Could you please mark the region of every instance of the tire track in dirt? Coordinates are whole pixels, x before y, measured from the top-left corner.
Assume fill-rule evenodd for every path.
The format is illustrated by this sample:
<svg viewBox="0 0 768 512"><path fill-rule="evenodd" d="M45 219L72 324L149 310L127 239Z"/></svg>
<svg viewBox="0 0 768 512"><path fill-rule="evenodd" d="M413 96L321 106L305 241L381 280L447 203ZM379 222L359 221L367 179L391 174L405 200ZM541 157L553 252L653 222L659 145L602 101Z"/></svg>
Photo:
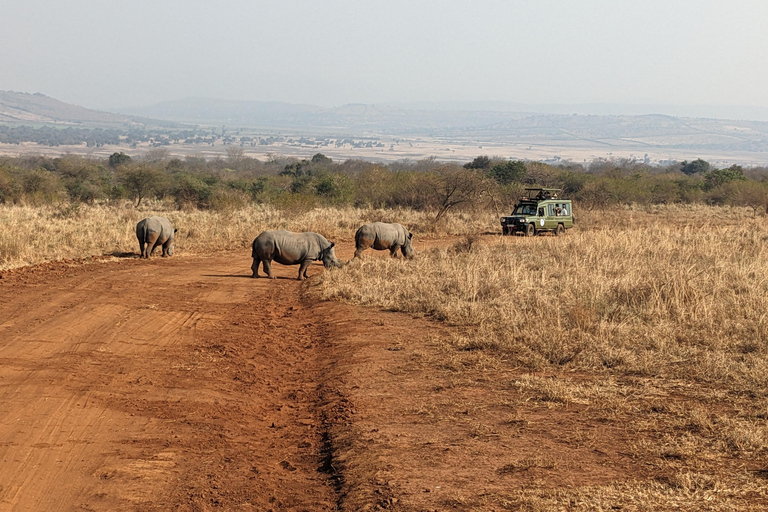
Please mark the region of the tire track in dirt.
<svg viewBox="0 0 768 512"><path fill-rule="evenodd" d="M209 257L183 257L145 262L136 260L71 266L61 262L4 274L0 284L0 492L0 510L152 510L250 507L260 510L336 510L338 498L328 474L318 471L325 464L323 426L319 414L321 367L317 358L324 344L321 319L299 299L303 284L294 281L295 267L276 268L279 280L250 279L250 258L221 255ZM309 273L323 271L316 264Z"/></svg>

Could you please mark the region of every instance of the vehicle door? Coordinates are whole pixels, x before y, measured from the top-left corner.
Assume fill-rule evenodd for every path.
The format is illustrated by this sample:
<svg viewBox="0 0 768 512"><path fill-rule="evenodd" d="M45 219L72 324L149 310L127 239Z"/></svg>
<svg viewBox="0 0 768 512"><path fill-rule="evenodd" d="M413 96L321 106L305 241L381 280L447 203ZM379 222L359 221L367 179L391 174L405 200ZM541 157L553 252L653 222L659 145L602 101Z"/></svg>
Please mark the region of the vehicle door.
<svg viewBox="0 0 768 512"><path fill-rule="evenodd" d="M572 203L569 201L565 201L562 205L563 214L561 218L563 223L566 228L569 228L573 226L573 222Z"/></svg>
<svg viewBox="0 0 768 512"><path fill-rule="evenodd" d="M556 203L550 202L543 205L545 215L543 224L539 229L555 229L557 225L558 221L555 204Z"/></svg>

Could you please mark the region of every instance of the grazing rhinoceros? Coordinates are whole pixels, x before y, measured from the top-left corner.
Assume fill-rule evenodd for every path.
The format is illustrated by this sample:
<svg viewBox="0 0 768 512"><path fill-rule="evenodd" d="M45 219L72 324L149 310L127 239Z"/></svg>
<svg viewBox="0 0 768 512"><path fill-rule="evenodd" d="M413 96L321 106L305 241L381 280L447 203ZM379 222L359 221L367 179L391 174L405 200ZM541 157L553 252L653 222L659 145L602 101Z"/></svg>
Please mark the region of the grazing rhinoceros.
<svg viewBox="0 0 768 512"><path fill-rule="evenodd" d="M376 250L390 250L390 254L394 257L399 249L401 249L403 256L410 258L414 256L414 250L412 244L412 234L404 227L400 224L396 223L392 223L374 222L363 225L357 231L355 235L356 249L354 255L355 258L359 257L365 249L371 247Z"/></svg>
<svg viewBox="0 0 768 512"><path fill-rule="evenodd" d="M174 236L176 232L169 220L164 217L152 216L142 220L137 224L136 233L139 242L141 255L142 258L149 258L157 246L162 245L162 256L172 256L174 251Z"/></svg>
<svg viewBox="0 0 768 512"><path fill-rule="evenodd" d="M286 230L264 231L256 237L252 245L252 278L260 277L258 273L259 264L263 261L263 268L268 277L272 279L271 264L272 260L285 265L300 265L298 277L300 281L307 277L307 270L312 261L322 260L324 268L341 267L342 263L335 257L334 244L321 235L313 232L294 233Z"/></svg>

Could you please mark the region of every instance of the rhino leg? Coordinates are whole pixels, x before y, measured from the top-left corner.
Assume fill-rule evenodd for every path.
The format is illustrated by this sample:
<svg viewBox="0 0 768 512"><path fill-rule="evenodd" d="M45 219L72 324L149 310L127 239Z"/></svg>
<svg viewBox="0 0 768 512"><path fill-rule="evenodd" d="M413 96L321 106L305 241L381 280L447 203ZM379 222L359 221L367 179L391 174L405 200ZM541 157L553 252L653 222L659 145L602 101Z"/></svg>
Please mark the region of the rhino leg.
<svg viewBox="0 0 768 512"><path fill-rule="evenodd" d="M145 242L142 240L139 241L140 247L140 258L144 258L145 256Z"/></svg>
<svg viewBox="0 0 768 512"><path fill-rule="evenodd" d="M356 248L353 259L361 256L363 252L368 248L372 247L375 241L375 238L367 238L363 236L356 236Z"/></svg>
<svg viewBox="0 0 768 512"><path fill-rule="evenodd" d="M252 273L252 277L254 278L258 278L260 277L258 273L258 268L261 261L258 257L253 257L253 262L251 267Z"/></svg>
<svg viewBox="0 0 768 512"><path fill-rule="evenodd" d="M146 250L143 254L143 257L148 258L154 253L159 235L158 233L148 233L146 241L147 245Z"/></svg>
<svg viewBox="0 0 768 512"><path fill-rule="evenodd" d="M271 261L269 260L263 260L263 267L264 271L269 279L275 279L275 278L272 273L271 268Z"/></svg>
<svg viewBox="0 0 768 512"><path fill-rule="evenodd" d="M307 270L311 262L311 260L303 260L300 265L299 271L298 280L301 281L307 278Z"/></svg>
<svg viewBox="0 0 768 512"><path fill-rule="evenodd" d="M395 244L390 247L390 256L393 257L397 257L397 251L399 250L400 246L396 244Z"/></svg>

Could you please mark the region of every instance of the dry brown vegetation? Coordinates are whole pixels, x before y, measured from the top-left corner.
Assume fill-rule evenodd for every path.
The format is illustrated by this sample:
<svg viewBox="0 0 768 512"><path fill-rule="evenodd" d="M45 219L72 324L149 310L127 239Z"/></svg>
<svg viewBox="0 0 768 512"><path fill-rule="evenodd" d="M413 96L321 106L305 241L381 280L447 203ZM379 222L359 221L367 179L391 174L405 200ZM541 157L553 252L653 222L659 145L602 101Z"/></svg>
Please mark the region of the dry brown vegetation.
<svg viewBox="0 0 768 512"><path fill-rule="evenodd" d="M424 411L437 426L464 409L508 410L513 424L549 408L589 412L608 428L619 430L625 440L615 447L616 439L606 439L587 427L572 433L566 447L588 446L598 451L610 444L643 469L630 480L618 479L608 484L553 488L546 478L531 482L522 489L488 494L457 493L456 507L471 509L497 508L544 510L568 508L598 510L614 507L649 510L664 509L752 510L768 504L768 306L768 225L763 217L753 219L750 211L699 206L590 212L580 216L578 227L563 237L497 237L482 239L470 234L452 247L426 250L413 260L372 258L355 261L342 272L323 274L322 297L428 317L453 326L451 337L433 340L434 354L421 362L457 383L456 396L472 392L473 400L428 405ZM557 452L519 458L497 468L503 474L536 471L559 473ZM476 425L478 436L500 435L494 424Z"/></svg>
<svg viewBox="0 0 768 512"><path fill-rule="evenodd" d="M90 205L82 203L42 206L0 205L0 270L55 260L84 258L105 255L122 256L139 252L134 228L138 221L150 215L164 215L179 229L175 241L177 255L224 250L246 249L258 233L266 229L286 229L294 231L313 231L321 233L330 239L352 239L357 228L363 223L373 221L403 222L423 238L495 229L495 218L460 212L451 212L437 224L433 223L434 213L406 209L342 208L313 208L299 204L278 208L266 205L253 205L215 210L177 209L170 203L150 201L138 208L126 201L102 205Z"/></svg>

